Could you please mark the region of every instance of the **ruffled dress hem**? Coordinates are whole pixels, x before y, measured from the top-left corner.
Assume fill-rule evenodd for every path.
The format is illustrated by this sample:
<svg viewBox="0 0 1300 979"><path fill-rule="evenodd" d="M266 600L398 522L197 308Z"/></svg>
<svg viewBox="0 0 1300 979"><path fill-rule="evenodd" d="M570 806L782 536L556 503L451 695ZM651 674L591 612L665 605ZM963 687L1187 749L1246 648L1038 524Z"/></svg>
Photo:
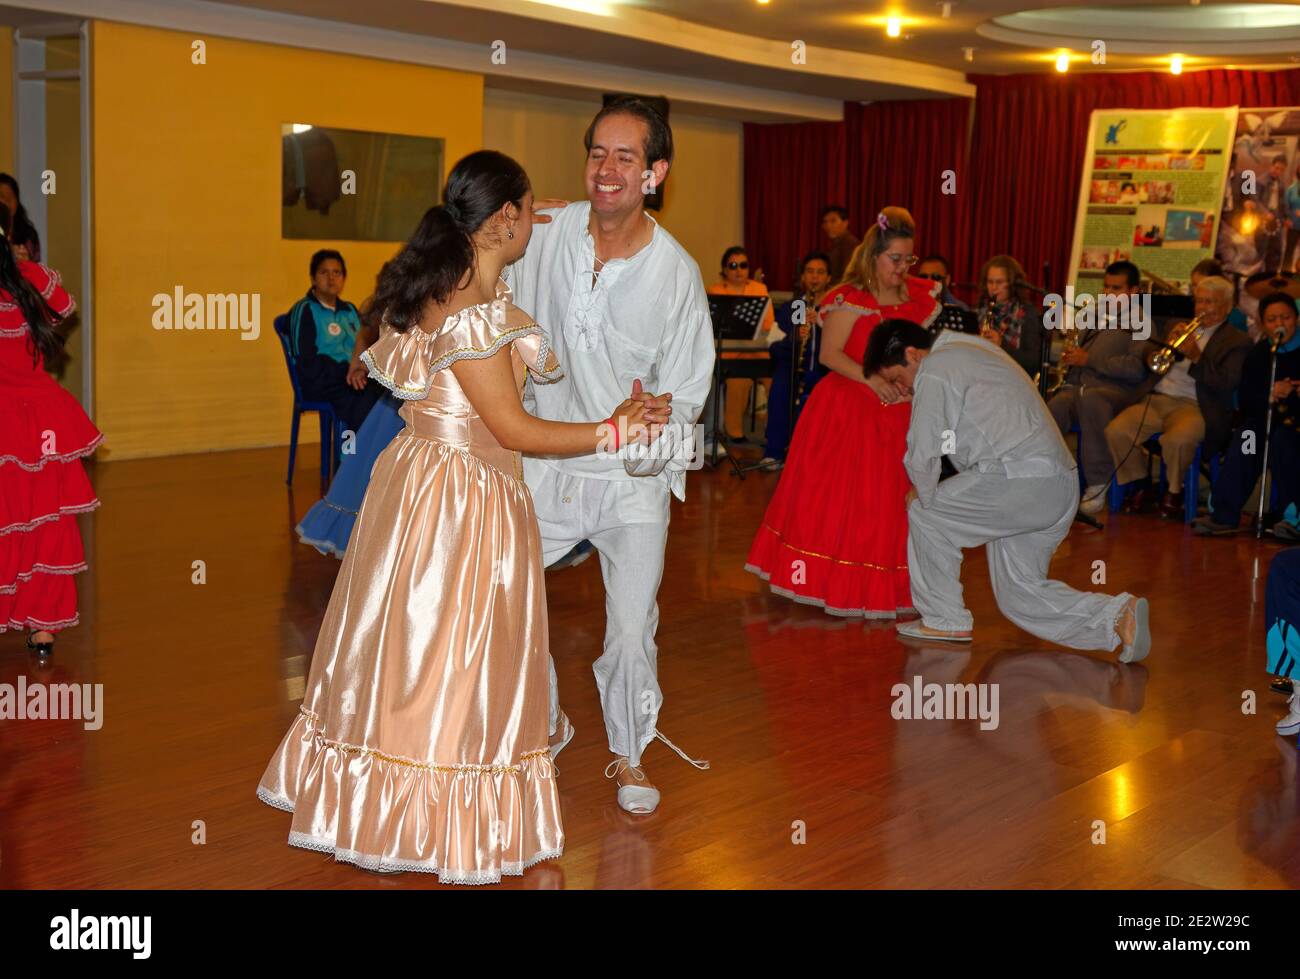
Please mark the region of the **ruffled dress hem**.
<svg viewBox="0 0 1300 979"><path fill-rule="evenodd" d="M318 716L304 707L284 738L257 790L257 798L273 808L297 814L314 809L317 823L333 824L331 830L306 832L292 827L287 842L295 847L334 854L336 861L379 872L411 871L436 874L442 884L486 885L500 882L503 876L518 876L537 863L563 855L563 839L546 841L538 830L558 826L559 800L550 750L546 747L524 753L514 765L440 765L394 756L375 749L330 740L321 732ZM503 850L496 866L458 868L448 856L453 841L482 840L484 827L512 827L515 839L485 845ZM403 855L375 852L392 846L392 829L414 826L426 831L416 834L423 843ZM348 833L350 846L340 846L338 820L342 814L355 821ZM359 836L383 843L379 846L354 846ZM291 780L298 782L292 793L273 787ZM488 786L472 781L489 778ZM301 795L307 786L311 799Z"/></svg>

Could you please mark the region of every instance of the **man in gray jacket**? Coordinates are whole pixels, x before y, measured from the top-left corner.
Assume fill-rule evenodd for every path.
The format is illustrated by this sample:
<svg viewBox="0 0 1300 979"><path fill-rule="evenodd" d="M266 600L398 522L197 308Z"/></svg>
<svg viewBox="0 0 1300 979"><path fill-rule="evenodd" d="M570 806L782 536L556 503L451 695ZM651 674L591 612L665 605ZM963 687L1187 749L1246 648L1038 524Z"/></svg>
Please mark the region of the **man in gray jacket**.
<svg viewBox="0 0 1300 979"><path fill-rule="evenodd" d="M998 347L984 339L946 331L936 338L915 323L889 319L873 329L863 369L914 392L904 465L914 487L908 496L908 564L913 602L923 618L896 626L903 636L957 642L971 641L973 617L964 604L960 574L964 549L985 545L996 604L1009 619L1035 636L1077 649L1117 649L1123 663L1145 658L1150 648L1147 601L1132 595L1080 591L1047 577L1052 556L1072 525L1079 499L1076 467L1036 388L1020 366ZM951 458L958 474L940 483L941 456Z"/></svg>
<svg viewBox="0 0 1300 979"><path fill-rule="evenodd" d="M1098 324L1097 328L1081 331L1078 346L1062 353L1062 362L1069 367L1065 386L1050 399L1048 407L1062 434L1067 436L1076 423L1082 433L1078 463L1084 474L1086 487L1078 509L1089 514L1099 513L1106 504L1106 492L1113 470L1113 462L1105 434L1106 427L1121 411L1138 401L1140 387L1147 373L1143 358L1146 337L1132 330L1133 322L1122 324L1106 320ZM1130 261L1116 261L1106 268L1103 283L1103 295L1139 297L1140 270Z"/></svg>

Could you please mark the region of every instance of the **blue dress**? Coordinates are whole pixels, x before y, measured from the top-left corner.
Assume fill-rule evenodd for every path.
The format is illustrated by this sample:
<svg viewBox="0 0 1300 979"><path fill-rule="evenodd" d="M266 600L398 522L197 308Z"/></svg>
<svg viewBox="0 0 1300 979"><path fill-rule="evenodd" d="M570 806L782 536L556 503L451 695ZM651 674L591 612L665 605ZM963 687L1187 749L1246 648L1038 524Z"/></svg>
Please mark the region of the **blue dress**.
<svg viewBox="0 0 1300 979"><path fill-rule="evenodd" d="M1267 668L1275 677L1300 678L1297 660L1300 656L1300 548L1291 548L1277 553L1270 566L1266 588Z"/></svg>
<svg viewBox="0 0 1300 979"><path fill-rule="evenodd" d="M391 395L386 394L374 404L357 433L353 453L345 455L325 498L313 505L296 529L302 543L313 546L323 554L332 554L341 560L344 554L376 460L405 424L399 414L400 402Z"/></svg>

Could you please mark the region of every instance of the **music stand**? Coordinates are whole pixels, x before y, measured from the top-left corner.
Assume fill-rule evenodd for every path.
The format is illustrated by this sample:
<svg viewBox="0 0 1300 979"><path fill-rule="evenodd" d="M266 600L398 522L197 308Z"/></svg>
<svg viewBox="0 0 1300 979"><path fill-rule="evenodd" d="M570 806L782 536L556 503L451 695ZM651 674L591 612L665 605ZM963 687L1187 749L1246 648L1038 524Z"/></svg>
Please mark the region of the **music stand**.
<svg viewBox="0 0 1300 979"><path fill-rule="evenodd" d="M944 329L974 335L979 335L979 324L977 315L973 310L950 304L945 304L929 330L937 337Z"/></svg>
<svg viewBox="0 0 1300 979"><path fill-rule="evenodd" d="M713 449L708 458L709 466L717 466L717 447L729 438L720 425L720 405L725 393L725 387L722 352L724 340L753 341L760 332L763 314L770 300L767 296L752 296L721 294L711 294L707 296L715 343L714 391L711 415L708 423L714 436ZM728 457L736 474L744 478L744 472L729 451Z"/></svg>

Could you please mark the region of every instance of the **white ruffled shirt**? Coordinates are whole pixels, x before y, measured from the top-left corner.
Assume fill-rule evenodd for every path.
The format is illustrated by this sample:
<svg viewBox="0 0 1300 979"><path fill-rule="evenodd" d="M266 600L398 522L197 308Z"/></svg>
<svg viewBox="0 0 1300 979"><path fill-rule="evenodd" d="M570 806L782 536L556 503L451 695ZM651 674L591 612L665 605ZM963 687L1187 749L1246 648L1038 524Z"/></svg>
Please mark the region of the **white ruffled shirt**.
<svg viewBox="0 0 1300 979"><path fill-rule="evenodd" d="M644 458L633 460L610 454L539 458L548 466L571 475L612 480L659 479L681 500L693 447L681 440L697 422L712 382L715 352L707 299L698 265L673 237L656 222L650 243L630 258L609 260L593 284L594 242L588 228L591 203L583 201L550 212L553 221L534 226L527 252L504 272L517 306L528 311L549 334L564 376L558 383L527 386L526 403L538 417L561 422L600 422L631 394L633 380L640 379L646 392L672 393L672 427Z"/></svg>

